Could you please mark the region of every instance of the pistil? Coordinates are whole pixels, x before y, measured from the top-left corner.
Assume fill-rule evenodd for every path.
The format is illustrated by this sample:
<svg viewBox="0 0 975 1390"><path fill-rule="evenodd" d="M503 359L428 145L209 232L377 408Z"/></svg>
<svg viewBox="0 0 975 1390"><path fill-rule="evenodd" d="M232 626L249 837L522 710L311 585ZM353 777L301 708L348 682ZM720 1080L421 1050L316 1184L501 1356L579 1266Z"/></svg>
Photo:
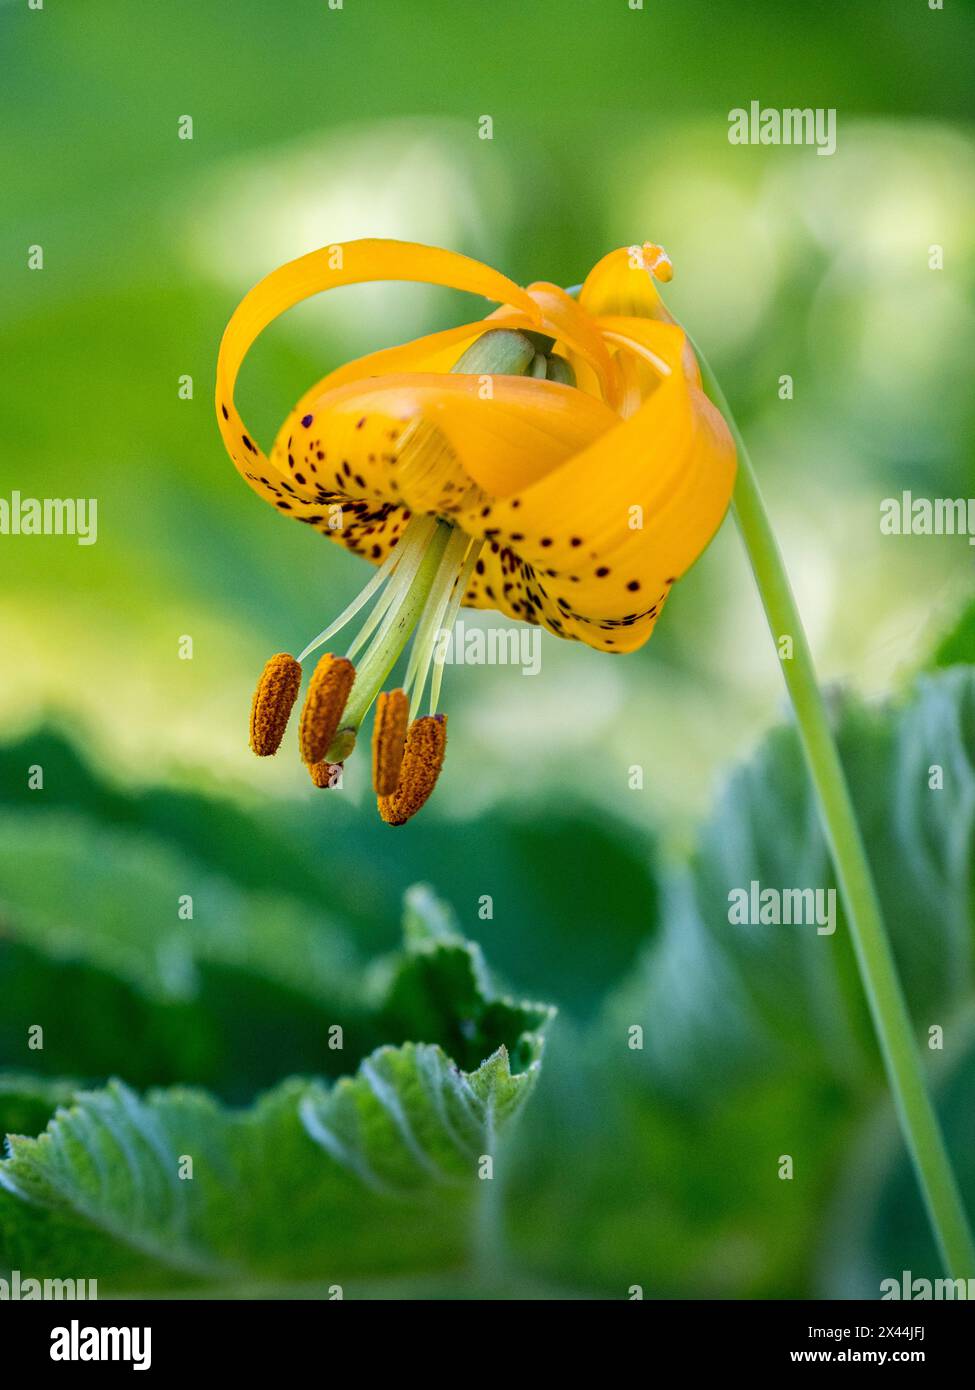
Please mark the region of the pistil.
<svg viewBox="0 0 975 1390"><path fill-rule="evenodd" d="M455 529L444 523L438 523L434 534L416 564L407 564L402 575L396 569L390 584L393 594L384 602L385 613L356 673L356 678L338 731L325 756L331 762L343 761L353 749L361 724L410 637L427 603L445 549Z"/></svg>

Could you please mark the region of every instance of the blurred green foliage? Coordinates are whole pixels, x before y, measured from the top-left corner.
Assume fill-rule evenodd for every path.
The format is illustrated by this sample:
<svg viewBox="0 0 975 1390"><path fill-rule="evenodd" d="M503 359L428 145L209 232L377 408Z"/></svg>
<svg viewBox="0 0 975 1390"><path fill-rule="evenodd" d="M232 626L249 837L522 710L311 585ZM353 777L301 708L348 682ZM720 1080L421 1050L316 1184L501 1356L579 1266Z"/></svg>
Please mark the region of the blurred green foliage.
<svg viewBox="0 0 975 1390"><path fill-rule="evenodd" d="M286 1080L243 1111L226 1111L204 1093L183 1088L150 1091L144 1099L114 1079L103 1090L78 1092L57 1110L42 1136L11 1135L0 1171L0 1243L4 1268L81 1268L106 1291L191 1288L196 1284L320 1280L339 1287L355 1275L449 1266L463 1259L478 1191L477 1172L534 1086L550 1008L518 1005L495 994L480 953L455 934L426 889L411 893L405 953L372 1003L378 1021L394 1030L407 999L411 1023L422 1015L425 1037L460 1036L477 1062L464 1070L435 1043L380 1046L362 1059L356 1073L329 1087L317 1081ZM7 1077L0 1091L0 1104L20 1114L43 1098L35 1083ZM331 1024L329 1046L344 1051L341 1025Z"/></svg>
<svg viewBox="0 0 975 1390"><path fill-rule="evenodd" d="M812 926L732 926L728 894L739 886L830 886L831 873L794 733L778 728L730 778L687 866L656 877L661 920L636 960L609 985L568 950L558 974L570 1003L554 1028L543 1087L502 1160L509 1248L506 1265L468 1263L478 1249L462 1207L446 1245L431 1247L404 1226L395 1247L376 1247L372 1225L387 1219L369 1206L319 1244L306 1235L322 1178L307 1152L294 1169L278 1155L274 1129L308 1091L278 1087L237 1133L210 1100L160 1096L163 1153L198 1152L233 1176L186 1198L190 1248L169 1261L154 1223L134 1263L118 1249L119 1212L86 1194L84 1172L114 1131L111 1113L143 1104L123 1090L96 1094L92 1116L56 1141L65 1171L49 1192L44 1151L15 1145L0 1220L9 1262L57 1252L60 1238L116 1289L196 1280L284 1289L294 1281L406 1276L400 1295L446 1263L463 1270L467 1292L523 1296L621 1295L635 1282L655 1296L803 1296L816 1291L874 1296L891 1269L937 1272L918 1197L904 1163L841 912L830 936ZM451 914L424 889L408 894L405 956L365 957L360 941L383 937L382 920L345 922L323 886L240 887L257 869L246 848L273 838L273 819L183 797L175 814L150 813L151 800L126 801L87 773L70 778L78 804L40 813L15 794L0 812L0 975L3 1052L30 1073L0 1087L0 1123L36 1132L67 1091L39 1086L37 1070L96 1083L110 1072L142 1087L152 1081L203 1083L238 1103L293 1069L341 1077L391 1043L412 1075L414 1044L438 1047L471 1077L505 1044L516 1076L533 1073L547 1007L516 1004L492 987L476 950L459 937ZM945 1035L931 1068L966 1191L973 1197L970 1092L975 1078L973 884L975 676L960 666L923 679L904 704L868 707L846 700L837 709L839 741L877 874L885 915L920 1037L936 1022ZM286 1240L242 1237L238 1260L199 1208L230 1200L261 1116L270 1116L265 1181L251 1200L282 1204L288 1184L298 1184L311 1204ZM5 785L36 758L37 739L4 750ZM218 835L189 838L187 828L232 818L238 851ZM498 841L493 870L504 881L517 874L518 852ZM615 917L592 917L589 935L600 943L619 932ZM27 1052L23 1043L36 1019L47 1018L43 1052ZM177 921L173 888L193 892L193 920ZM22 1209L23 1183L40 1183L41 1214ZM778 1178L782 1153L796 1164L793 1182ZM344 1027L344 1049L330 1051L329 1028ZM342 1182L355 1181L360 1165L346 1156ZM931 767L942 768L943 788L931 791ZM110 1199L125 1204L126 1179Z"/></svg>

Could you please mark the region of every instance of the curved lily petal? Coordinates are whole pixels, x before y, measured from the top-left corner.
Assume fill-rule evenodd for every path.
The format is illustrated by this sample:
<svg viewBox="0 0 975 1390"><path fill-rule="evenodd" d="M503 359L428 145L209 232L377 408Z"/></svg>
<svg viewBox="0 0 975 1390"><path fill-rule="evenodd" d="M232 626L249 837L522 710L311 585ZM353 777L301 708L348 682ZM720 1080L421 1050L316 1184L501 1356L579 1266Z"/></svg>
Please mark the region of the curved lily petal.
<svg viewBox="0 0 975 1390"><path fill-rule="evenodd" d="M619 315L673 321L656 288L654 275L669 280L670 274L659 274L665 263L669 267L669 258L662 262L658 258L663 254L658 246L647 243L641 246L624 247L610 252L595 265L584 281L578 300L580 307L592 316Z"/></svg>
<svg viewBox="0 0 975 1390"><path fill-rule="evenodd" d="M557 383L509 376L492 376L492 396L482 400L483 378L467 374L401 373L349 382L337 388L309 391L284 423L271 453L276 475L248 479L274 506L378 564L385 558L412 512L428 511L449 516L487 506L493 496L525 487L613 426L618 417L603 403ZM417 449L416 422L422 419L433 428Z"/></svg>
<svg viewBox="0 0 975 1390"><path fill-rule="evenodd" d="M477 606L495 606L522 620L544 623L561 635L578 637L590 645L620 652L637 648L649 635L672 585L705 548L728 508L735 472L735 449L722 417L678 369L673 371L635 414L523 491L493 505L489 518L464 516L460 524L489 541L482 570L471 583L465 600Z"/></svg>
<svg viewBox="0 0 975 1390"><path fill-rule="evenodd" d="M697 387L701 388L701 374L694 352L682 329L674 322L628 316L607 316L599 316L597 322L607 341L640 359L651 370L645 371L641 368L638 374L647 392L653 389L660 372L660 360L666 359L669 345L679 339L681 345L680 366L688 380Z"/></svg>
<svg viewBox="0 0 975 1390"><path fill-rule="evenodd" d="M463 352L482 334L499 327L547 332L565 344L580 373L585 372L591 380L590 393L601 398L619 387L614 366L600 335L570 297L555 286L531 286L532 298L538 301L532 315L505 304L484 318L353 359L331 372L308 391L299 404L298 409L327 390L364 378L403 372L449 372Z"/></svg>
<svg viewBox="0 0 975 1390"><path fill-rule="evenodd" d="M467 473L491 499L503 498L534 483L617 424L617 416L606 404L594 397L557 383L513 377L494 379L494 399L482 399L477 393L455 394L438 401L428 417L444 435Z"/></svg>
<svg viewBox="0 0 975 1390"><path fill-rule="evenodd" d="M680 362L687 335L673 322L618 315L601 315L596 320L599 330L607 341L635 355L652 367L657 377L669 375L674 362Z"/></svg>
<svg viewBox="0 0 975 1390"><path fill-rule="evenodd" d="M225 330L218 355L216 389L217 418L227 450L239 472L250 484L276 471L246 429L234 403L234 389L240 365L254 340L275 317L300 301L322 291L349 284L387 280L418 281L465 290L517 308L539 328L542 315L534 300L505 276L465 256L412 243L387 240L365 239L331 246L309 254L278 268L255 286L239 304Z"/></svg>
<svg viewBox="0 0 975 1390"><path fill-rule="evenodd" d="M597 376L604 399L614 408L618 405L621 392L621 381L605 344L593 325L590 314L581 309L579 303L557 286L544 282L536 282L528 287L528 292L543 311L546 326L560 342L588 363Z"/></svg>
<svg viewBox="0 0 975 1390"><path fill-rule="evenodd" d="M269 276L243 300L224 336L218 370L218 412L227 449L249 484L272 504L375 563L385 560L414 513L425 513L460 527L482 547L463 599L473 606L490 606L609 651L630 650L647 638L672 584L703 550L727 508L734 474L734 449L723 422L700 389L700 375L685 336L660 302L651 274L669 279L669 262L658 247L623 248L602 259L586 279L578 302L546 281L523 289L468 258L404 243L367 240L312 254ZM305 394L279 434L268 459L244 431L231 399L236 372L250 343L275 314L302 298L333 285L388 278L427 280L494 296L501 306L481 319L360 358L337 369ZM483 400L484 378L453 371L461 352L492 327L543 330L578 371L579 389L533 377L491 376L492 390Z"/></svg>
<svg viewBox="0 0 975 1390"><path fill-rule="evenodd" d="M447 373L466 348L483 334L498 326L498 319L491 316L419 338L407 343L376 351L345 363L320 381L306 394L310 396L364 378L404 372L424 372ZM522 313L518 326L537 327Z"/></svg>
<svg viewBox="0 0 975 1390"><path fill-rule="evenodd" d="M575 302L555 286L531 286L530 293L537 302L533 315L504 304L484 318L360 357L340 366L311 388L316 393L366 377L402 372L449 372L468 346L484 333L499 327L546 332L549 336L559 339L575 357L585 362L594 380L593 395L612 391L614 367L601 337L586 315L580 314Z"/></svg>

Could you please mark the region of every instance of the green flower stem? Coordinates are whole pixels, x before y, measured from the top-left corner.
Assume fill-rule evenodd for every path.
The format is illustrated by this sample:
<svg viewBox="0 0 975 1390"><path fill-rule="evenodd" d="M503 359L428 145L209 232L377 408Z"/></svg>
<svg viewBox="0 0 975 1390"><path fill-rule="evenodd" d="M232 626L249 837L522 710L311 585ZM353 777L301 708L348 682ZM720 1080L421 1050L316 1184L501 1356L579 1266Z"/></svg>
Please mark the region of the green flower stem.
<svg viewBox="0 0 975 1390"><path fill-rule="evenodd" d="M739 530L746 548L774 642L787 635L792 638L793 657L782 664L807 765L820 805L821 817L897 1113L944 1265L952 1278L975 1278L975 1249L962 1200L929 1092L856 816L796 603L747 449L722 390L700 352L696 349L707 393L721 411L733 435L738 450L738 470L733 505Z"/></svg>

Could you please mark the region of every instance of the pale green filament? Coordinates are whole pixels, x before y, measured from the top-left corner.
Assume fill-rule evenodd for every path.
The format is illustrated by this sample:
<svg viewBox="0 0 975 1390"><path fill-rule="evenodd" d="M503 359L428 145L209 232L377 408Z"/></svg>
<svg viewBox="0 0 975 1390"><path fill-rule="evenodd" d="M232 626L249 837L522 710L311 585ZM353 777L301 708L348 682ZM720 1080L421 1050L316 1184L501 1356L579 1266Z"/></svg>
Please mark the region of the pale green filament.
<svg viewBox="0 0 975 1390"><path fill-rule="evenodd" d="M440 566L432 587L431 600L424 613L416 638L406 676L405 688L411 696L410 719L416 718L436 642L442 629L443 619L451 597L458 574L471 543L470 536L455 529L444 551Z"/></svg>
<svg viewBox="0 0 975 1390"><path fill-rule="evenodd" d="M328 761L340 762L352 751L362 722L415 629L417 633L403 688L412 693L410 719L417 717L437 640L447 619L451 628L481 545L450 524L430 515L414 516L398 544L354 601L301 652L299 663L336 634L379 592L377 601L346 652L351 661L365 648L339 731L326 756ZM486 332L461 355L451 372L479 375L535 375L544 378L549 370L552 340L536 334L501 328ZM436 475L442 453L449 453L449 446L431 429L429 439L412 441L415 452L413 485L420 490ZM435 708L442 682L442 663L437 664L431 687ZM414 432L422 426L419 420L413 423Z"/></svg>
<svg viewBox="0 0 975 1390"><path fill-rule="evenodd" d="M387 606L386 614L357 671L353 688L342 719L342 726L326 756L328 761L341 761L351 751L357 731L405 646L427 604L444 550L453 535L453 527L440 523L409 580L406 571L397 586L396 596Z"/></svg>
<svg viewBox="0 0 975 1390"><path fill-rule="evenodd" d="M471 575L483 543L476 541L472 541L462 569L457 579L442 621L442 631L447 634L451 633ZM437 714L443 677L445 660L435 661L431 683L430 714Z"/></svg>
<svg viewBox="0 0 975 1390"><path fill-rule="evenodd" d="M436 532L437 523L434 518L426 516L410 523L403 542L409 541L409 549L390 579L387 588L347 650L347 658L352 661L369 639L378 626L398 604L413 582L420 568L426 549ZM416 532L411 531L415 524Z"/></svg>
<svg viewBox="0 0 975 1390"><path fill-rule="evenodd" d="M403 683L404 689L409 692L414 682L435 618L441 595L446 591L448 579L452 580L463 557L463 547L468 538L459 531L455 531L441 561L440 567L431 590L436 597L431 605L426 609L417 631Z"/></svg>
<svg viewBox="0 0 975 1390"><path fill-rule="evenodd" d="M300 664L347 624L382 586L414 548L420 553L432 534L436 524L433 518L419 517L411 520L399 544L393 548L390 554L357 596L338 617L304 648L297 659Z"/></svg>

